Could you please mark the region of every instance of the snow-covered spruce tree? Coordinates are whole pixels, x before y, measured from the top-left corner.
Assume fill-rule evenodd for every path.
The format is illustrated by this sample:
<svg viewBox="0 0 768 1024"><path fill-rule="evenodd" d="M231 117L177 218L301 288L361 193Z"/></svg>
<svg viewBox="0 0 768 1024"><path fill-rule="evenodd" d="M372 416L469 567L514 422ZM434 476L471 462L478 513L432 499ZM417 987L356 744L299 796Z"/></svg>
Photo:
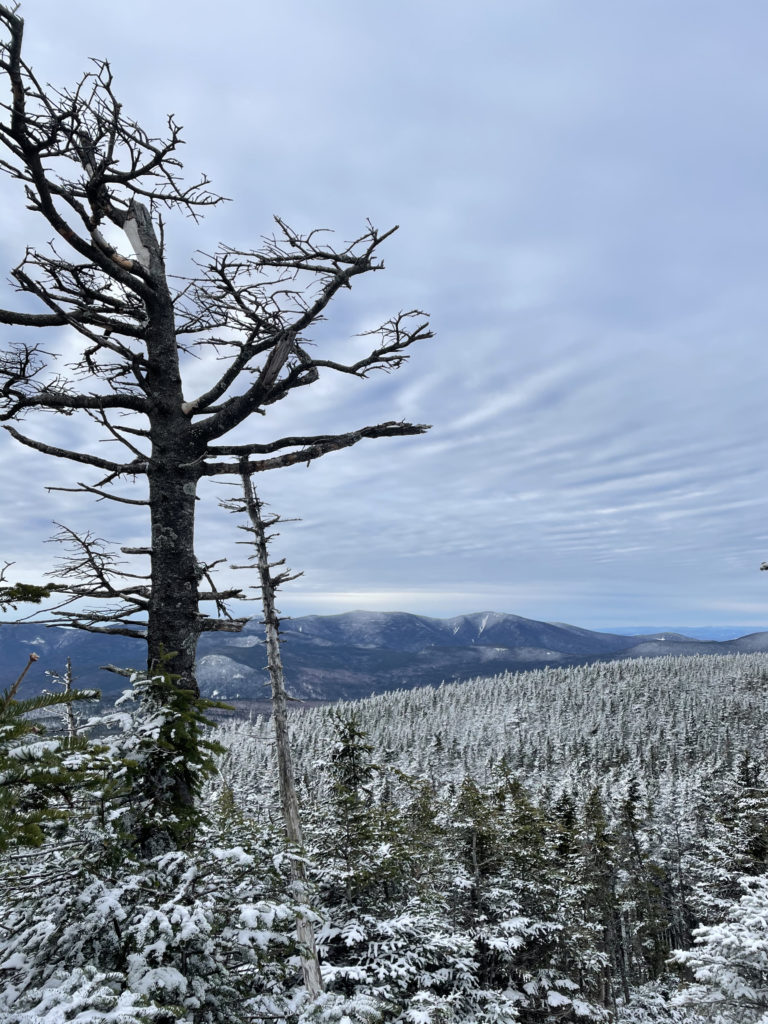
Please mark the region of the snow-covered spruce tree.
<svg viewBox="0 0 768 1024"><path fill-rule="evenodd" d="M443 851L438 854L440 829L433 804L431 826L421 830L424 793L409 780L373 760L372 749L357 719L342 712L331 712L333 727L332 745L322 783L308 812L306 833L317 889L318 910L323 920L318 936L326 992L316 1007L323 1019L426 1022L493 1019L474 1014L472 1000L476 985L472 942L452 925L437 882L444 877L434 869L445 860ZM428 836L438 841L428 850L424 847ZM496 1019L515 1020L513 1011ZM391 797L394 790L400 794L397 802Z"/></svg>
<svg viewBox="0 0 768 1024"><path fill-rule="evenodd" d="M619 880L621 885L621 926L627 959L627 968L634 985L658 979L664 972L671 948L670 941L672 918L672 896L670 881L663 868L652 856L650 834L652 824L647 818L646 797L636 776L631 775L618 794L617 820L615 825L616 853L621 868Z"/></svg>
<svg viewBox="0 0 768 1024"><path fill-rule="evenodd" d="M66 834L23 859L5 859L0 877L0 908L4 925L0 935L0 1018L6 1024L92 1024L95 1020L123 1024L182 1021L192 1024L241 1024L259 1017L295 1013L305 997L301 980L301 963L291 929L296 914L310 912L291 903L283 841L265 826L257 830L230 806L215 809L188 835L185 819L178 820L185 848L150 856L143 852L140 830L161 807L156 794L145 787L167 721L177 721L164 700L145 699L141 682L100 725L112 730L95 745L72 753L85 780L69 816Z"/></svg>
<svg viewBox="0 0 768 1024"><path fill-rule="evenodd" d="M65 819L72 791L83 783L82 775L77 768L74 747L78 746L59 737L46 737L43 725L29 716L56 706L69 706L73 701L92 700L99 696L95 691L71 691L67 693L45 693L23 700L17 700L16 695L26 672L37 660L37 655L32 653L26 666L14 684L0 695L0 853L13 846L38 846L45 838L44 824Z"/></svg>
<svg viewBox="0 0 768 1024"><path fill-rule="evenodd" d="M552 848L548 842L548 820L503 760L492 786L481 788L471 778L464 781L451 816L449 838L459 870L451 897L452 914L473 943L479 987L491 1002L493 992L512 995L521 1021L602 1020L605 1013L591 1000L590 975L596 951L582 947L587 935L565 932L563 893Z"/></svg>
<svg viewBox="0 0 768 1024"><path fill-rule="evenodd" d="M589 997L590 974L604 963L590 943L593 935L567 931L561 906L566 886L560 883L548 843L548 822L517 781L507 776L486 789L467 779L456 796L441 799L426 780L410 779L387 768L385 757L373 758L374 750L356 718L337 713L325 795L317 799L308 830L316 848L319 911L326 921L319 935L328 991L325 1003L354 1016L357 1011L377 1014L380 1020L480 1022L602 1020L606 1015Z"/></svg>
<svg viewBox="0 0 768 1024"><path fill-rule="evenodd" d="M618 860L615 841L606 814L605 802L600 791L595 787L585 798L580 826L577 853L574 863L575 873L582 891L583 905L588 916L599 928L597 948L603 959L603 969L598 984L598 998L604 1006L615 1009L619 993L625 1004L629 1002L628 954L626 948L626 938L622 929L618 873Z"/></svg>
<svg viewBox="0 0 768 1024"><path fill-rule="evenodd" d="M700 922L708 924L721 921L741 894L741 879L743 875L763 875L768 869L768 787L764 779L764 768L745 750L730 773L710 773L703 812L705 824L696 844L694 861L691 866L692 891L691 902Z"/></svg>
<svg viewBox="0 0 768 1024"><path fill-rule="evenodd" d="M581 824L580 809L574 794L566 790L550 803L542 803L546 821L545 859L547 866L539 884L548 901L547 912L556 929L550 953L549 965L563 976L574 980L578 985L581 996L592 1004L613 1007L610 991L606 993L605 979L610 970L610 957L605 948L602 917L594 903Z"/></svg>
<svg viewBox="0 0 768 1024"><path fill-rule="evenodd" d="M742 895L730 910L725 921L718 924L702 926L694 931L694 947L687 951L677 951L674 960L693 974L695 983L686 988L678 1000L680 1004L693 1006L717 1024L764 1024L768 1019L768 875L755 877L744 876L741 880Z"/></svg>

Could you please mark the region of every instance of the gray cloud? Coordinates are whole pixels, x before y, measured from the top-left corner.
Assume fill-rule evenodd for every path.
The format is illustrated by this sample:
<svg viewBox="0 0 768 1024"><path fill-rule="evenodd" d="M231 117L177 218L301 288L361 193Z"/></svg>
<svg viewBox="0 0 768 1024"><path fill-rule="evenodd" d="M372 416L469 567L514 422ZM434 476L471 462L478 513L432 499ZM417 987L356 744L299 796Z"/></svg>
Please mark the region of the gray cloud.
<svg viewBox="0 0 768 1024"><path fill-rule="evenodd" d="M765 582L756 568L768 554L764 324L768 322L764 118L768 89L762 49L768 14L757 0L728 5L694 2L618 5L599 0L569 6L549 0L452 4L396 0L383 6L294 0L257 9L241 0L220 4L215 20L200 0L97 9L91 0L27 2L29 55L45 79L71 81L91 54L111 57L126 107L161 131L164 112L176 111L190 141L184 154L190 176L203 168L234 202L212 213L199 230L183 220L169 225L174 266L184 272L190 254L223 239L254 245L276 211L302 229L323 224L351 238L366 219L403 226L387 248L387 271L341 297L329 323L316 331L317 344L336 345L402 307L428 308L438 334L398 374L365 382L325 379L240 435L350 428L382 418L404 417L435 424L427 438L374 442L258 481L265 497L284 513L304 517L279 539L292 565L307 571L282 602L288 612L339 611L358 606L400 608L439 615L488 607L587 625L669 621L764 621ZM0 527L0 551L36 573L51 554L42 544L52 518L87 524L104 537L141 540L143 525L117 506L87 505L61 494L44 497L43 484L68 482L72 471L2 442L5 520ZM214 504L221 487L206 485L199 532L201 553L212 554L236 538L235 526ZM0 257L8 268L36 229L18 209L18 190L2 182L0 196L7 211ZM89 445L89 434L70 421L42 425ZM205 364L189 366L189 391L205 381Z"/></svg>

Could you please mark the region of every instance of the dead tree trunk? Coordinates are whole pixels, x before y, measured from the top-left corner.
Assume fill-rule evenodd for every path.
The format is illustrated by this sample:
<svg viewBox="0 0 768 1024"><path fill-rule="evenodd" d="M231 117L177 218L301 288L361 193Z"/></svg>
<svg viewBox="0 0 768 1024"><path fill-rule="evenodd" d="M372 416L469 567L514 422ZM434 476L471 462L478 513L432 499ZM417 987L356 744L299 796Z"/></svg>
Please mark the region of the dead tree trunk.
<svg viewBox="0 0 768 1024"><path fill-rule="evenodd" d="M179 684L198 693L195 671L196 649L201 629L199 610L199 566L195 557L194 542L197 478L189 471L179 470L177 460L158 458L148 474L151 528L151 588L147 620L147 659L149 675L166 670L179 675Z"/></svg>
<svg viewBox="0 0 768 1024"><path fill-rule="evenodd" d="M259 576L266 637L266 645L272 694L273 719L276 739L280 797L286 837L295 854L291 862L292 885L296 899L301 905L307 900L307 880L303 852L303 834L294 775L287 719L287 696L280 650L278 613L275 604L275 593L280 584L301 574L289 575L285 570L273 578L270 570L283 562L270 564L265 524L261 514L261 505L248 473L246 460L241 471L245 506L251 524ZM323 987L313 928L312 924L299 912L296 921L296 930L301 949L301 958L305 985L312 1000L323 991Z"/></svg>
<svg viewBox="0 0 768 1024"><path fill-rule="evenodd" d="M188 185L181 177L179 125L169 116L164 137L153 137L126 114L116 95L110 65L101 60L70 89L48 87L23 57L23 22L15 6L0 2L0 173L19 185L19 204L36 213L52 243L40 250L30 246L11 273L16 289L37 310L0 308L0 324L15 328L0 350L0 427L25 448L99 475L48 490L72 491L141 508L148 515L150 535L140 547L121 548L122 554L150 556L150 566L127 567L96 537L62 526L58 538L76 549L49 588L62 598L46 621L147 641L147 670L175 674L183 689L197 695L194 667L197 638L206 629L239 630L244 622L226 614L225 599L242 596L237 589L217 591L207 566L199 563L193 546L197 483L204 477L247 475L314 461L367 439L423 434L427 425L390 420L332 434L272 437L253 430L247 443L231 443L230 433L266 414L271 406L325 375L366 376L402 366L412 345L432 335L420 310L401 311L368 332L369 354L325 359L310 339L313 325L325 318L329 304L361 275L381 271L380 247L396 228L380 232L369 222L360 237L337 247L323 232L298 233L278 218L276 233L248 252L224 245L192 257L190 276L171 277L166 270L164 210L197 217L222 199L209 191L207 177ZM204 390L184 390L182 354L193 352L211 357ZM36 338L38 331L79 335L80 349L66 365ZM77 429L36 434L34 422L69 415L93 429L81 445ZM180 773L168 788L168 817L193 798ZM216 616L202 614L206 601L215 604ZM97 438L117 447L100 448Z"/></svg>

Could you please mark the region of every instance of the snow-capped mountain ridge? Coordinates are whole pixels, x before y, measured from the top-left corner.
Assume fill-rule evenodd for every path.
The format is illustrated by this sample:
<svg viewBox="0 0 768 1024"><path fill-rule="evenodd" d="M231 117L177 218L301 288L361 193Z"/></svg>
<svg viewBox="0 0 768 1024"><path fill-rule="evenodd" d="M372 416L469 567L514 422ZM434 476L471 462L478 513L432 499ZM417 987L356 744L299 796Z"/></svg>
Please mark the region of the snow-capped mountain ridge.
<svg viewBox="0 0 768 1024"><path fill-rule="evenodd" d="M283 657L290 693L303 699L326 700L361 697L376 693L547 666L564 666L616 658L768 651L768 633L759 632L724 642L704 641L666 630L637 636L594 631L564 623L550 623L493 611L482 611L441 619L400 612L356 611L329 616L309 615L283 622ZM141 668L144 655L141 643L115 636L97 636L59 629L42 630L34 625L6 625L0 632L0 657L8 668L9 682L15 666L23 667L32 644L41 659L28 675L29 692L46 687L45 670L61 672L70 656L79 686L100 688L106 694L116 694L124 688L124 679L98 669L105 664ZM258 619L249 620L241 634L205 634L199 645L198 676L204 693L231 699L264 700L268 694L265 652L262 647L263 628Z"/></svg>

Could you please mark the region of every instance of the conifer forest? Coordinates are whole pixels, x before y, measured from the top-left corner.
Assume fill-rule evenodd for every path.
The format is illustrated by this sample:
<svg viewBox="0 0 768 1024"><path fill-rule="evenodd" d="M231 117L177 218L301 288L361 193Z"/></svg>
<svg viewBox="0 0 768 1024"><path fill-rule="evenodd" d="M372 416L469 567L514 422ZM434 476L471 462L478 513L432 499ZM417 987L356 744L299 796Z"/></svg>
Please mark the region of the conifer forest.
<svg viewBox="0 0 768 1024"><path fill-rule="evenodd" d="M173 729L185 733L199 813L193 827L179 819L177 848L149 858L141 853L140 828L157 811L152 769L169 745L167 704L142 699L138 681L113 710L94 716L91 701L58 704L58 693L34 701L41 709L6 700L3 708L2 905L2 1020L19 1024L105 1021L476 1022L603 1021L743 1024L763 1020L768 1002L765 911L768 846L768 786L762 757L768 665L764 654L629 661L526 673L387 694L354 703L291 711L289 721L304 832L303 849L285 841L271 720L263 717L204 726L197 707L176 708ZM303 979L298 919L312 924L322 980L322 989L311 998ZM298 858L306 869L299 895L292 866Z"/></svg>
<svg viewBox="0 0 768 1024"><path fill-rule="evenodd" d="M77 664L2 664L0 704L0 1024L768 1024L768 654L752 653L593 662L576 646L563 666L400 690L352 702L294 702L283 665L277 591L298 576L270 546L280 516L267 508L254 481L356 447L418 444L430 425L378 412L393 394L365 383L401 368L433 333L402 275L403 308L338 338L317 328L360 280L378 279L384 248L397 229L365 221L352 241L282 221L253 248L222 243L205 253L193 244L180 275L173 231L186 239L205 212L223 202L204 175L188 183L181 170L182 129L172 115L155 136L126 113L108 60L95 60L72 86L50 86L28 59L20 5L0 3L0 176L37 232L24 240L0 307L0 425L4 443L58 472L45 488L52 518L71 502L106 503L123 538L114 549L92 529L59 525L52 571L10 578L17 551L0 552L0 613L63 628L141 643L143 664L105 665L126 687L116 702L77 685ZM263 644L272 697L263 716L200 695L198 642L205 632L241 633L249 619L242 603L258 590L264 631L241 635L242 647ZM451 463L450 510L476 497L459 475L471 462L457 435L498 412L514 419L529 400L501 392L452 412L456 434L435 441ZM246 555L200 555L201 502L215 480L234 487L217 500L245 534ZM315 433L289 417L319 380L332 407ZM371 473L370 506L396 505L396 467ZM538 368L534 376L548 413L572 389ZM335 429L346 385L369 389L343 430ZM444 537L429 510L412 509L408 527L422 514L438 557ZM391 406L424 408L418 382L401 392ZM335 526L352 527L344 495L334 497ZM464 282L441 281L439 290L464 304ZM485 513L472 511L471 562ZM329 549L320 516L311 544ZM494 474L504 478L515 469L494 455ZM540 641L529 658L559 657ZM357 325L360 309L347 309L341 325ZM39 499L32 467L21 482ZM698 440L685 463L704 462ZM460 268L485 259L472 247Z"/></svg>

